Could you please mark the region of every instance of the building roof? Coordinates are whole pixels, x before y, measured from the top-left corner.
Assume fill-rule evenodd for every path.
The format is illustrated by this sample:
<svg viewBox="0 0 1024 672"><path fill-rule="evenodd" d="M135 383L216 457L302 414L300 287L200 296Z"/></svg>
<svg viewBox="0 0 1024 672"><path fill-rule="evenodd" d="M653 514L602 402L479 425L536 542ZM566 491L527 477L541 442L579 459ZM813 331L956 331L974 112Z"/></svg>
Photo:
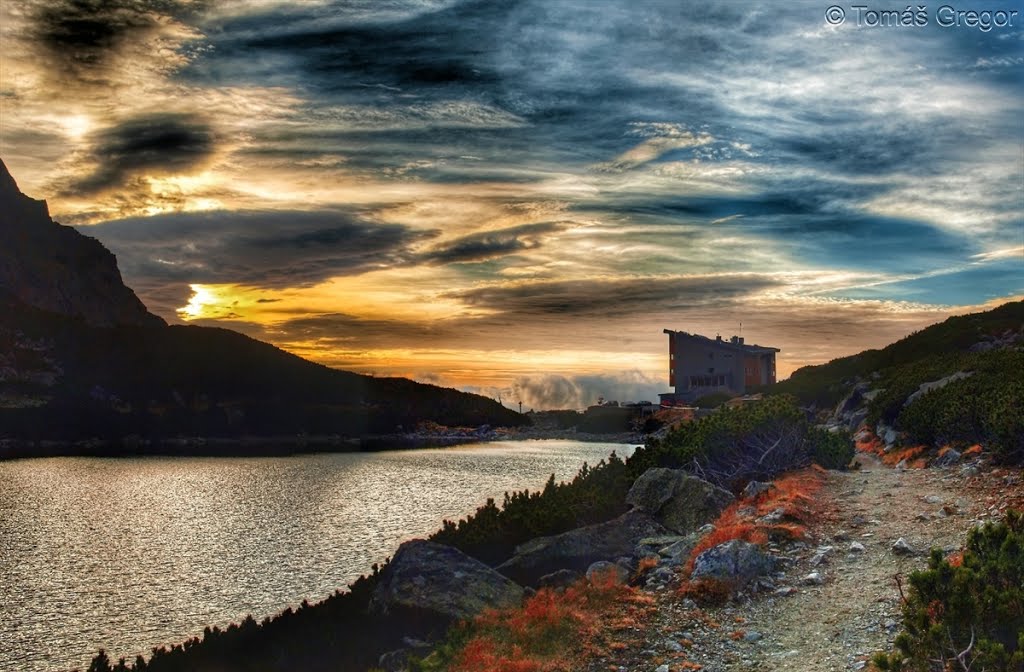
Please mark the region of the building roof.
<svg viewBox="0 0 1024 672"><path fill-rule="evenodd" d="M709 345L733 351L738 351L748 354L770 354L782 351L780 349L768 346L761 346L756 344L750 345L744 343L742 338L735 336L727 340L720 337L713 339L697 334L693 334L683 331L676 331L668 329L663 329L664 333L672 335L680 335L699 340L704 341L706 345Z"/></svg>

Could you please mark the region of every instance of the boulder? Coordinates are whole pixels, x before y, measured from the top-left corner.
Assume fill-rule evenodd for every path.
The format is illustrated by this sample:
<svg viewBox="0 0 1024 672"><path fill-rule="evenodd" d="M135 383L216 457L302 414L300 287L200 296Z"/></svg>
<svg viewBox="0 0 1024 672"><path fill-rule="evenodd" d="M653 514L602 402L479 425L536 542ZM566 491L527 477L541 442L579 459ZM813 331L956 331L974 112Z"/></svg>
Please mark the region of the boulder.
<svg viewBox="0 0 1024 672"><path fill-rule="evenodd" d="M538 588L543 588L562 589L570 587L585 577L579 572L566 569L562 569L547 575L540 577L538 581Z"/></svg>
<svg viewBox="0 0 1024 672"><path fill-rule="evenodd" d="M609 560L632 555L638 544L643 538L669 535L668 530L643 511L633 510L610 521L575 529L558 535L536 538L517 547L514 556L496 568L498 572L523 585L536 586L541 577L563 569L585 572L590 565L600 560Z"/></svg>
<svg viewBox="0 0 1024 672"><path fill-rule="evenodd" d="M687 538L680 535L664 535L666 536L652 537L641 539L637 544L634 550L634 556L640 558L659 554L659 551Z"/></svg>
<svg viewBox="0 0 1024 672"><path fill-rule="evenodd" d="M685 535L695 530L703 524L713 520L735 499L729 492L682 470L662 468L651 468L639 477L629 491L626 501L633 507L650 515L661 524L674 532Z"/></svg>
<svg viewBox="0 0 1024 672"><path fill-rule="evenodd" d="M942 467L952 466L959 462L962 456L960 452L952 448L950 448L937 457L933 462L933 466Z"/></svg>
<svg viewBox="0 0 1024 672"><path fill-rule="evenodd" d="M893 554L905 556L916 554L914 550L904 538L900 537L897 541L893 543L891 550Z"/></svg>
<svg viewBox="0 0 1024 672"><path fill-rule="evenodd" d="M753 498L767 491L773 487L772 483L753 480L749 482L743 489L741 494L743 499Z"/></svg>
<svg viewBox="0 0 1024 672"><path fill-rule="evenodd" d="M666 562L673 565L682 564L688 557L703 535L699 530L673 543L658 550L658 555L666 560Z"/></svg>
<svg viewBox="0 0 1024 672"><path fill-rule="evenodd" d="M696 558L691 578L695 579L704 577L733 582L744 583L773 571L776 564L775 559L763 552L759 546L740 540L732 540L703 552Z"/></svg>
<svg viewBox="0 0 1024 672"><path fill-rule="evenodd" d="M950 375L935 381L923 383L919 386L918 390L911 394L904 402L904 408L911 404L923 395L931 390L940 389L953 382L967 378L973 375L973 372L959 371Z"/></svg>
<svg viewBox="0 0 1024 672"><path fill-rule="evenodd" d="M833 414L836 419L843 419L845 415L852 412L860 406L864 399L863 395L869 388L868 382L861 382L854 386L850 393L842 400L838 404Z"/></svg>
<svg viewBox="0 0 1024 672"><path fill-rule="evenodd" d="M866 419L869 412L867 408L863 408L849 414L847 423L847 427L851 432L856 430Z"/></svg>
<svg viewBox="0 0 1024 672"><path fill-rule="evenodd" d="M622 585L628 582L630 577L630 572L626 568L619 564L607 561L598 561L590 565L586 572L587 580L592 583L599 582L611 581L613 585Z"/></svg>
<svg viewBox="0 0 1024 672"><path fill-rule="evenodd" d="M471 617L488 607L504 607L518 605L523 598L523 589L486 565L454 548L424 540L412 540L402 544L384 571L371 599L370 612L379 615L393 615L424 623L432 623L443 626L454 621Z"/></svg>
<svg viewBox="0 0 1024 672"><path fill-rule="evenodd" d="M898 438L898 435L895 429L882 422L879 422L876 427L876 434L883 442L887 447L894 445Z"/></svg>

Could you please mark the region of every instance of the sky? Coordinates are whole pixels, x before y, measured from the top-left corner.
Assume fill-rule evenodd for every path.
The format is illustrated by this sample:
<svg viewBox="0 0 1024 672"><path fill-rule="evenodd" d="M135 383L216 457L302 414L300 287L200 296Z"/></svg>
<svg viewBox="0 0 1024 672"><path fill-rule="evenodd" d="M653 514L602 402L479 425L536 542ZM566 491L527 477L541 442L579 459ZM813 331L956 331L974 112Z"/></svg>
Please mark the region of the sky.
<svg viewBox="0 0 1024 672"><path fill-rule="evenodd" d="M153 312L172 322L230 327L330 366L377 375L397 375L486 394L526 408L580 407L604 398L647 401L668 390L667 328L779 347L778 373L886 344L950 315L986 309L1024 294L1024 2L927 4L911 26L876 12L905 6L819 2L640 0L25 0L0 3L0 154L27 195L47 199L54 218L100 240L116 254L125 280Z"/></svg>

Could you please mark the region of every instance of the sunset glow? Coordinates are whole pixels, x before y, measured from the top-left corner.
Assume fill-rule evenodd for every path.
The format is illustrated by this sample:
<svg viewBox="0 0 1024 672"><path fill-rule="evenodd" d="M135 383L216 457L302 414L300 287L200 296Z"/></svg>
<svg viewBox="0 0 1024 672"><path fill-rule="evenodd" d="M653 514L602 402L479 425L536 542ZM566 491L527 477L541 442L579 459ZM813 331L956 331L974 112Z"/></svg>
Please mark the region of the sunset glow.
<svg viewBox="0 0 1024 672"><path fill-rule="evenodd" d="M559 378L581 393L566 403L584 405L604 398L651 399L668 388L665 328L732 335L779 348L778 373L885 344L943 318L1024 294L1021 29L917 28L902 30L826 24L819 3L719 3L587 1L494 3L448 0L274 2L86 3L32 1L0 5L0 154L27 195L47 199L53 217L96 237L116 254L125 280L152 311L173 322L228 326L333 367L416 378L549 407L549 382ZM103 27L102 35L68 37L81 22Z"/></svg>

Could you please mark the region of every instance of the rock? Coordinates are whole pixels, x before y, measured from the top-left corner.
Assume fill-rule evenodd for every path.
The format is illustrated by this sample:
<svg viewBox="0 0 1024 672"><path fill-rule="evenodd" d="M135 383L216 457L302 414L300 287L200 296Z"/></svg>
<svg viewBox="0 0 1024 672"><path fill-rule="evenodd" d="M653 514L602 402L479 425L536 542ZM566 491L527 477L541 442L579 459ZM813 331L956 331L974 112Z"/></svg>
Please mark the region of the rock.
<svg viewBox="0 0 1024 672"><path fill-rule="evenodd" d="M597 561L589 566L586 571L586 579L592 583L610 581L612 585L622 585L628 582L631 573L624 567L619 564L607 561Z"/></svg>
<svg viewBox="0 0 1024 672"><path fill-rule="evenodd" d="M770 483L754 480L756 481L751 481L743 488L741 495L743 499L754 498L774 487L772 483Z"/></svg>
<svg viewBox="0 0 1024 672"><path fill-rule="evenodd" d="M855 431L866 419L868 415L868 408L863 408L850 414L847 423L847 428L851 431Z"/></svg>
<svg viewBox="0 0 1024 672"><path fill-rule="evenodd" d="M519 605L523 596L523 589L486 565L454 548L424 540L412 540L402 544L384 571L371 599L370 612L381 615L399 615L426 625L435 624L442 627L449 623L474 616L487 607L505 607Z"/></svg>
<svg viewBox="0 0 1024 672"><path fill-rule="evenodd" d="M663 643L663 648L669 651L676 652L680 652L684 650L684 647L678 641L671 639L666 639Z"/></svg>
<svg viewBox="0 0 1024 672"><path fill-rule="evenodd" d="M776 589L774 593L777 596L784 597L792 595L796 593L797 589L791 586L784 586Z"/></svg>
<svg viewBox="0 0 1024 672"><path fill-rule="evenodd" d="M664 535L655 537L647 537L638 541L633 553L637 557L644 557L659 554L660 550L668 547L686 538L680 535Z"/></svg>
<svg viewBox="0 0 1024 672"><path fill-rule="evenodd" d="M668 664L663 664L658 666L655 670L655 672L670 672L670 668Z"/></svg>
<svg viewBox="0 0 1024 672"><path fill-rule="evenodd" d="M905 539L901 537L892 545L891 550L894 554L907 556L909 555L913 555L915 552Z"/></svg>
<svg viewBox="0 0 1024 672"><path fill-rule="evenodd" d="M960 470L960 475L963 477L973 477L979 475L980 471L977 466L971 464L967 464L962 466Z"/></svg>
<svg viewBox="0 0 1024 672"><path fill-rule="evenodd" d="M868 390L869 386L867 382L861 382L854 386L850 393L842 400L838 404L833 414L834 418L842 418L851 413L861 405L864 393Z"/></svg>
<svg viewBox="0 0 1024 672"><path fill-rule="evenodd" d="M714 520L722 510L735 500L731 493L679 469L651 468L640 476L631 488L626 499L628 504L648 514L667 528L680 534L688 534L703 524Z"/></svg>
<svg viewBox="0 0 1024 672"><path fill-rule="evenodd" d="M922 383L917 390L908 397L904 403L904 408L908 406L921 396L929 391L942 388L951 383L972 376L974 372L969 372L959 371L936 381Z"/></svg>
<svg viewBox="0 0 1024 672"><path fill-rule="evenodd" d="M575 529L558 535L537 538L518 546L514 556L496 568L498 572L523 585L536 585L540 577L566 568L584 573L590 565L600 560L607 560L633 554L639 541L648 537L666 536L669 531L642 511L634 510L610 521Z"/></svg>
<svg viewBox="0 0 1024 672"><path fill-rule="evenodd" d="M881 422L879 422L876 427L876 435L888 446L894 445L898 437L896 430Z"/></svg>
<svg viewBox="0 0 1024 672"><path fill-rule="evenodd" d="M960 452L951 448L933 460L933 466L942 467L947 467L952 466L958 462L959 462L962 456Z"/></svg>
<svg viewBox="0 0 1024 672"><path fill-rule="evenodd" d="M822 546L817 549L810 561L811 565L816 567L826 561L832 554L834 550L834 546Z"/></svg>
<svg viewBox="0 0 1024 672"><path fill-rule="evenodd" d="M742 584L773 571L777 561L763 552L759 546L740 540L732 540L703 552L696 558L691 576L695 579L705 577L737 582Z"/></svg>
<svg viewBox="0 0 1024 672"><path fill-rule="evenodd" d="M680 564L686 559L697 544L703 535L700 530L680 539L674 543L658 550L658 555L664 558L672 564Z"/></svg>
<svg viewBox="0 0 1024 672"><path fill-rule="evenodd" d="M925 502L932 504L939 504L943 502L942 496L934 495L929 495L924 498Z"/></svg>
<svg viewBox="0 0 1024 672"><path fill-rule="evenodd" d="M803 577L802 582L806 585L821 585L824 583L824 579L822 575L818 572L812 572Z"/></svg>
<svg viewBox="0 0 1024 672"><path fill-rule="evenodd" d="M647 585L662 585L670 583L676 578L676 573L668 567L664 566L659 566L649 574L646 581Z"/></svg>
<svg viewBox="0 0 1024 672"><path fill-rule="evenodd" d="M409 669L410 659L413 656L421 658L430 653L433 648L430 644L424 642L409 647L395 650L382 654L378 661L378 668L387 672L404 672Z"/></svg>
<svg viewBox="0 0 1024 672"><path fill-rule="evenodd" d="M865 552L865 547L862 543L855 541L850 544L849 549L849 553L861 553Z"/></svg>
<svg viewBox="0 0 1024 672"><path fill-rule="evenodd" d="M762 634L756 631L750 630L745 633L743 639L747 642L756 642L762 639Z"/></svg>
<svg viewBox="0 0 1024 672"><path fill-rule="evenodd" d="M774 524L779 522L785 517L785 510L782 508L777 508L771 512L757 519L757 521L766 524Z"/></svg>
<svg viewBox="0 0 1024 672"><path fill-rule="evenodd" d="M567 569L562 569L539 578L537 584L539 588L544 588L563 589L573 585L585 577L579 572Z"/></svg>

